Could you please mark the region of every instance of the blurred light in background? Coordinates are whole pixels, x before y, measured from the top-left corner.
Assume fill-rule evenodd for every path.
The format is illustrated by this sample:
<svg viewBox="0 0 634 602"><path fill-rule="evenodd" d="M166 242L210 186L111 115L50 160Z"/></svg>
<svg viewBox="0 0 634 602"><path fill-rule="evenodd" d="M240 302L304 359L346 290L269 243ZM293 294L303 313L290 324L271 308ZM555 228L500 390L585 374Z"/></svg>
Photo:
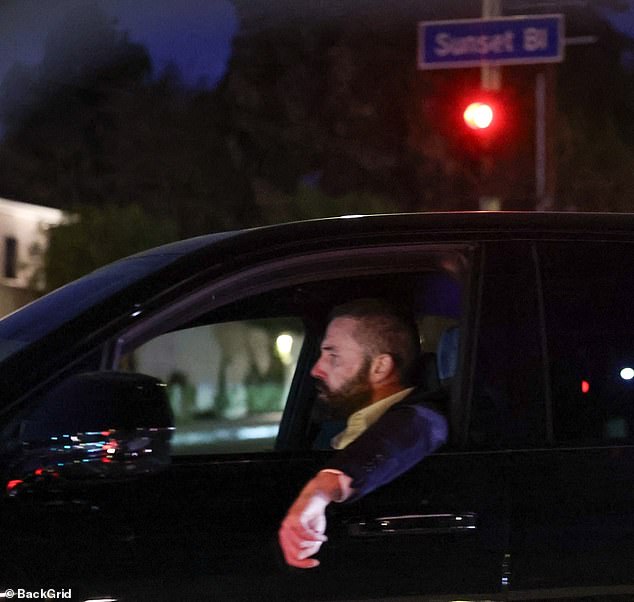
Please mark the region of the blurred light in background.
<svg viewBox="0 0 634 602"><path fill-rule="evenodd" d="M620 375L623 380L632 380L634 377L634 369L630 368L631 367L626 367L621 370Z"/></svg>
<svg viewBox="0 0 634 602"><path fill-rule="evenodd" d="M277 337L276 342L276 349L279 356L282 362L286 365L292 364L292 359L291 355L293 344L293 336L287 333L282 333Z"/></svg>

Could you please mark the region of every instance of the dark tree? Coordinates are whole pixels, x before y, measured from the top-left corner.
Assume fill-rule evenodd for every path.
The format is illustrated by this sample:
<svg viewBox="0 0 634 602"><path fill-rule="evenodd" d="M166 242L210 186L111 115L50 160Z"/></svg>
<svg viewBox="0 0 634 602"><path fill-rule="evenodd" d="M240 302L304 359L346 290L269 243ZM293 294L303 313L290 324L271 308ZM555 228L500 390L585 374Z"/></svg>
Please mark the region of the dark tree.
<svg viewBox="0 0 634 602"><path fill-rule="evenodd" d="M417 20L478 17L481 2L399 2L397 11L389 4L368 0L334 3L271 3L236 0L242 15L243 31L236 41L226 92L242 166L270 199L271 189L291 193L307 179L328 195L336 197L358 191L386 197L393 210L473 209L482 193L500 196L506 208L535 208L535 76L541 66L504 67L501 96L510 118L497 139L482 149L465 136L459 112L465 91L479 88L479 69L422 72L415 68ZM602 2L564 5L567 36L596 36L595 44L567 48L565 62L556 66L558 103L548 134L556 140L555 157L551 157L557 186L555 207L616 210L631 207L629 193L634 184L631 157L634 140L632 41L616 32L605 14L627 9L627 3L609 0Z"/></svg>
<svg viewBox="0 0 634 602"><path fill-rule="evenodd" d="M0 150L0 195L75 211L86 205L97 207L139 205L146 213L172 220L176 224L178 236L188 236L258 223L259 219L249 179L236 167L226 129L227 120L217 93L209 90L189 91L182 85L175 69L158 76L152 73L152 65L145 48L133 43L102 15L94 14L79 35L68 37L73 28L69 25L51 34L42 65L29 69L17 65L3 82L2 88L15 90L0 107L5 127L5 135Z"/></svg>

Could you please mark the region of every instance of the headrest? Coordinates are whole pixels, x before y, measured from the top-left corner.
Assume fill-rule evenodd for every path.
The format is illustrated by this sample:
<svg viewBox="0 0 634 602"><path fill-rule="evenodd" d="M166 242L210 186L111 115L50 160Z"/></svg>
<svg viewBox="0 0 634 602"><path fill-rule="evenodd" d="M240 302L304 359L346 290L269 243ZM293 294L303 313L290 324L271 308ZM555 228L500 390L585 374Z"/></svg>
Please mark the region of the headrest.
<svg viewBox="0 0 634 602"><path fill-rule="evenodd" d="M457 368L458 358L459 336L459 330L456 325L445 330L442 334L439 340L437 350L437 367L438 377L441 382L454 376Z"/></svg>

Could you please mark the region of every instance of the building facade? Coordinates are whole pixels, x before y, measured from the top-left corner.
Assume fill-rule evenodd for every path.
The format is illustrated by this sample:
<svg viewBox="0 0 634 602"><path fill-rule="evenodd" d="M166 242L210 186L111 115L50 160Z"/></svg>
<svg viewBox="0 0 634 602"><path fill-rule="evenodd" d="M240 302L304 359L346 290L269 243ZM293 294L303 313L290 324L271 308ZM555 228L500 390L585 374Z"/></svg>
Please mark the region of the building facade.
<svg viewBox="0 0 634 602"><path fill-rule="evenodd" d="M0 198L0 316L4 316L32 300L38 295L38 288L42 285L40 269L42 265L43 253L47 244L47 229L62 222L65 213L58 209Z"/></svg>

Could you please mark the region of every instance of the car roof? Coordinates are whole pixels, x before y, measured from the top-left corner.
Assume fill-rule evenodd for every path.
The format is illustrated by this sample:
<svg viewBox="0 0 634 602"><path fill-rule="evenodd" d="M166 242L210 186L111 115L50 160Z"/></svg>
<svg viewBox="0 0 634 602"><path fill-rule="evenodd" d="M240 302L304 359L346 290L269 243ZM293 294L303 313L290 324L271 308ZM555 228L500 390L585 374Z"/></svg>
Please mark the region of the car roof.
<svg viewBox="0 0 634 602"><path fill-rule="evenodd" d="M211 247L233 247L252 244L260 245L263 241L278 242L306 241L340 235L422 231L473 232L498 232L506 231L517 234L535 232L582 232L586 233L619 232L634 232L634 213L525 212L504 212L475 211L471 212L426 212L343 216L277 224L210 234L187 239L147 250L134 256L176 255L180 256Z"/></svg>

